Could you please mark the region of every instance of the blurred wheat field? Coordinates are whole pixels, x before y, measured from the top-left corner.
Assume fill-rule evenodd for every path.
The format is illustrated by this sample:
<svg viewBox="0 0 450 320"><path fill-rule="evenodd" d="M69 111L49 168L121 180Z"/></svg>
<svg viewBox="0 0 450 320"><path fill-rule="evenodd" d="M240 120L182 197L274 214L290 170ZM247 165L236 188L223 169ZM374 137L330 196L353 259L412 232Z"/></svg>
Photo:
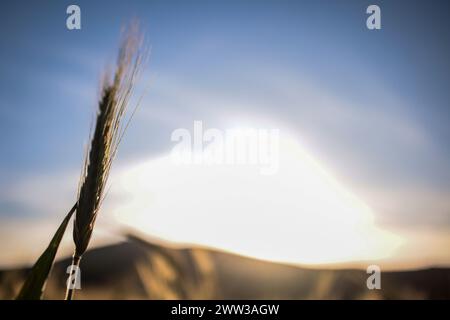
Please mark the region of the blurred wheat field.
<svg viewBox="0 0 450 320"><path fill-rule="evenodd" d="M86 253L85 263L82 269L82 288L76 292L77 299L450 299L450 269L430 269L414 271L386 272L382 273L382 290L368 290L366 286L367 273L363 270L331 270L309 269L252 259L228 253L202 248L191 248L177 249L130 235L128 241L91 250ZM44 299L63 299L65 290L66 270L71 260L67 258L56 263L47 284ZM27 272L26 267L17 269L0 271L0 299L12 299L18 292Z"/></svg>

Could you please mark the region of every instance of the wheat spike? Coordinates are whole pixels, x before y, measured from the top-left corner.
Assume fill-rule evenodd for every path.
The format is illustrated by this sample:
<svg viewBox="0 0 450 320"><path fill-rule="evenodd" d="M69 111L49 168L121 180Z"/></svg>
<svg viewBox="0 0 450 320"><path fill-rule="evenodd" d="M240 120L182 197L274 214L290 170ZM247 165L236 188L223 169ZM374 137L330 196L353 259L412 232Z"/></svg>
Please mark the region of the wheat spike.
<svg viewBox="0 0 450 320"><path fill-rule="evenodd" d="M129 29L120 47L115 74L112 80L105 78L102 88L102 92L97 114L95 128L91 138L90 148L86 156L79 186L76 216L74 221L73 238L75 245L75 250L73 258L73 265L78 265L89 244L100 207L104 197L104 193L111 166L126 126L121 125L127 108L142 61L144 55L140 48L142 41L135 29ZM74 291L68 288L66 298L71 299Z"/></svg>

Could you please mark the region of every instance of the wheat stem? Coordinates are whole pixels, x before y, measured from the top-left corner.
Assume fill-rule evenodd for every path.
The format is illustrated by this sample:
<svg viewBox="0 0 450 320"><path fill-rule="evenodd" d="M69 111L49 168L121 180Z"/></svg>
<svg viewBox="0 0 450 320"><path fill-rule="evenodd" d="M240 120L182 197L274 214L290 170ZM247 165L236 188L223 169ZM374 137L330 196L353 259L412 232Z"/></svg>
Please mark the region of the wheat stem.
<svg viewBox="0 0 450 320"><path fill-rule="evenodd" d="M72 260L71 268L69 274L69 280L72 279L72 275L74 275L75 281L77 281L76 279L78 276L79 267L81 259L81 258L82 257L73 255ZM68 283L66 293L65 300L72 300L74 296L74 288L72 283Z"/></svg>

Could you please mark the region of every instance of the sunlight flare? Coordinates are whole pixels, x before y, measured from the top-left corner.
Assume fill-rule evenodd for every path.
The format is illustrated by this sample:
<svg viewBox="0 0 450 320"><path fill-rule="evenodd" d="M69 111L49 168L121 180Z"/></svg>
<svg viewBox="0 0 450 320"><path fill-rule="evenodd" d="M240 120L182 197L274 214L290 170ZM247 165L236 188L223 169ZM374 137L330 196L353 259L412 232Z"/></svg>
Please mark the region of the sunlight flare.
<svg viewBox="0 0 450 320"><path fill-rule="evenodd" d="M369 207L340 184L310 156L294 138L281 136L279 150L279 171L273 175L261 175L257 166L245 165L237 166L215 165L175 165L168 156L145 161L123 171L115 185L114 192L126 195L125 202L114 211L119 221L148 234L177 242L205 245L259 258L294 263L334 263L388 258L402 243L402 239L398 236L381 229L374 224L374 215Z"/></svg>

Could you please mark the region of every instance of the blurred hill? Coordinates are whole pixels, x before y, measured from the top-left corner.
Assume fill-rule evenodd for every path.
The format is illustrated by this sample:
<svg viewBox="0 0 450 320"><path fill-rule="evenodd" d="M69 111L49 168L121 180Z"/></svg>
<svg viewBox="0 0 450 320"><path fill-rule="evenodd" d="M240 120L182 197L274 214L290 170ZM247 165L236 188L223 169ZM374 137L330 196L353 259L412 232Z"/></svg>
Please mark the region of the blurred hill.
<svg viewBox="0 0 450 320"><path fill-rule="evenodd" d="M414 271L382 272L382 290L367 290L366 281L368 276L364 270L329 270L309 269L258 260L204 248L173 248L155 242L145 241L134 236L129 236L126 242L93 249L86 253L81 265L82 289L76 292L76 299L450 299L450 269L430 269ZM65 293L66 269L70 264L69 258L56 262L47 286L45 299L62 299ZM21 269L0 271L0 299L11 299L16 295L29 269Z"/></svg>

